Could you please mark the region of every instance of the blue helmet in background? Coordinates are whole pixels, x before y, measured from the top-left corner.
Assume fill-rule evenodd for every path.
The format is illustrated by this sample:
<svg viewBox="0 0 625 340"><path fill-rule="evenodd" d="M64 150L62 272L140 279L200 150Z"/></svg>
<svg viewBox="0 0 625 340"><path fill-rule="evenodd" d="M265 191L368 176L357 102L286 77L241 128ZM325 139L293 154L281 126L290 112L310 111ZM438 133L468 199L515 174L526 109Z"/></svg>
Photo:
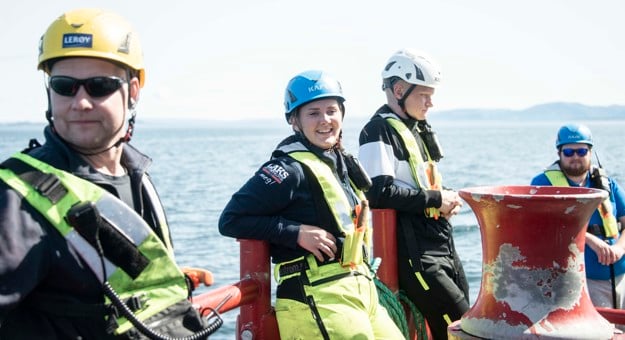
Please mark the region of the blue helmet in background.
<svg viewBox="0 0 625 340"><path fill-rule="evenodd" d="M332 97L336 98L341 106L345 100L340 83L327 73L319 70L310 70L301 73L292 78L289 82L286 88L284 106L285 104L285 116L288 123L292 114L296 109L305 104L318 99Z"/></svg>
<svg viewBox="0 0 625 340"><path fill-rule="evenodd" d="M556 142L556 148L558 148L562 145L566 144L579 143L588 144L589 146L593 146L592 134L590 130L587 126L580 124L568 124L561 127L558 132Z"/></svg>

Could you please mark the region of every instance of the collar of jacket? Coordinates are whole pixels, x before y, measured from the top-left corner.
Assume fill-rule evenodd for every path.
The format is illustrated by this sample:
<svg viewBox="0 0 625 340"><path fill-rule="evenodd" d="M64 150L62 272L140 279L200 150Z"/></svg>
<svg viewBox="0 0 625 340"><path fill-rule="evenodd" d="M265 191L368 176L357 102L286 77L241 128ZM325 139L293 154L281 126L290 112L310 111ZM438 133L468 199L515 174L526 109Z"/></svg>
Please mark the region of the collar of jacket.
<svg viewBox="0 0 625 340"><path fill-rule="evenodd" d="M105 177L92 167L77 153L70 148L57 134L53 132L49 126L45 126L44 135L46 142L40 147L36 148L29 152L29 155L38 159L56 168L65 170L77 176L97 183L102 182L108 182ZM149 157L145 155L129 144L124 142L121 162L126 168L131 177L135 178L135 176L141 177L146 172L152 161Z"/></svg>
<svg viewBox="0 0 625 340"><path fill-rule="evenodd" d="M396 113L386 104L385 104L378 109L375 114L377 115L382 114L392 114L394 115L407 126L410 130L414 130L414 129L418 122L426 122L424 121L418 121L408 116L406 119L402 118Z"/></svg>

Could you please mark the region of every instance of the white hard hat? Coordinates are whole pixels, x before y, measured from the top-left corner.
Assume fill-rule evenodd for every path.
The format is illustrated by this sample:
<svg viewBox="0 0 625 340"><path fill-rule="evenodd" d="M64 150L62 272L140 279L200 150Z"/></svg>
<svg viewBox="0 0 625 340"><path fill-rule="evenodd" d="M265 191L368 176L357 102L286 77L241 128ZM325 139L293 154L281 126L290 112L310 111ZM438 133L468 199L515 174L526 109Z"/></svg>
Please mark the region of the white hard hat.
<svg viewBox="0 0 625 340"><path fill-rule="evenodd" d="M433 59L422 52L410 49L403 49L394 53L387 62L382 72L383 84L383 89L390 87L392 78L397 77L411 84L424 86L426 87L435 88L440 84L441 78L441 74L439 66L433 60Z"/></svg>

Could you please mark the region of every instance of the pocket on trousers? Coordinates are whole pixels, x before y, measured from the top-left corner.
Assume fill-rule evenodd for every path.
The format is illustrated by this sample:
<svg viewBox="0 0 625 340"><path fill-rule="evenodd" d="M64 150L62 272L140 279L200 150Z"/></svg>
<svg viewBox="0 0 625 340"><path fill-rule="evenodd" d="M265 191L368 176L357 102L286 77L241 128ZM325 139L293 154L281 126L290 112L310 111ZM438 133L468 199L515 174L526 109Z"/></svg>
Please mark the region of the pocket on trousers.
<svg viewBox="0 0 625 340"><path fill-rule="evenodd" d="M423 237L433 241L444 242L448 241L451 236L452 230L452 226L446 219L441 217L437 219L423 217L420 221L422 226L422 235Z"/></svg>

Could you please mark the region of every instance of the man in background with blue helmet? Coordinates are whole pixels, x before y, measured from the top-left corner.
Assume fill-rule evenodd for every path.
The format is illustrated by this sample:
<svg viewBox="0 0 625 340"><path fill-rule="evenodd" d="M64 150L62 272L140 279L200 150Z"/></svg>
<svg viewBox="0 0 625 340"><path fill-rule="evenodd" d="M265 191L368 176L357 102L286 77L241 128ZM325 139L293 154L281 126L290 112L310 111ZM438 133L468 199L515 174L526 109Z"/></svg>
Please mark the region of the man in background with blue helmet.
<svg viewBox="0 0 625 340"><path fill-rule="evenodd" d="M399 286L425 317L434 339L447 339L447 326L460 318L469 307L468 295L469 289L462 265L454 246L451 224L447 220L459 211L462 202L456 192L444 188L436 164L443 156L435 134L426 120L427 110L433 106L432 97L440 82L440 70L433 60L421 52L405 49L397 52L390 57L382 72L383 87L388 103L379 108L362 130L360 136L359 159L372 179L373 186L366 194L372 208L393 209L397 212L398 266Z"/></svg>
<svg viewBox="0 0 625 340"><path fill-rule="evenodd" d="M369 188L369 179L352 156L344 152L341 143L345 100L339 82L325 72L314 70L298 74L288 82L285 93L286 120L294 132L278 144L271 157L232 197L223 211L219 221L219 230L225 236L268 241L277 283L275 309L281 339L400 339L404 337L379 302L376 287L368 263L367 249L370 230L367 218L358 212L365 207L363 191Z"/></svg>
<svg viewBox="0 0 625 340"><path fill-rule="evenodd" d="M594 306L623 309L625 301L625 282L624 278L625 270L625 237L621 237L621 228L625 223L625 193L614 179L607 177L605 170L591 163L593 143L591 131L587 126L580 124L566 124L559 129L555 145L558 153L559 159L531 180L531 185L567 186L597 188L609 191L609 196L600 205L590 218L586 234L585 253L585 265L589 294Z"/></svg>

